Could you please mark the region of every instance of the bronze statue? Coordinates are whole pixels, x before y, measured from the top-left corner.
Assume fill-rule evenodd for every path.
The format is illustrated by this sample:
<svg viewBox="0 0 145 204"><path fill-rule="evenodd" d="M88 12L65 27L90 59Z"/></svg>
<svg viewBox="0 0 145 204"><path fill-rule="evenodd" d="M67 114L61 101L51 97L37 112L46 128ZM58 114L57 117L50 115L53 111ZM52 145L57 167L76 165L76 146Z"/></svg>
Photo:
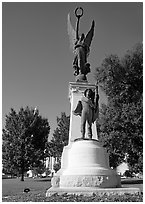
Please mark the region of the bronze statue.
<svg viewBox="0 0 145 204"><path fill-rule="evenodd" d="M81 100L80 102L79 100L76 108L73 112L74 115L80 115L81 117L81 129L82 139L86 138L85 137L85 127L87 122L88 134L88 138L91 139L92 139L92 125L98 117L99 113L99 107L98 102L99 98L98 91L98 86L96 86L95 92L91 89L87 89L84 91L84 95Z"/></svg>
<svg viewBox="0 0 145 204"><path fill-rule="evenodd" d="M76 81L84 82L88 82L87 81L86 75L90 72L90 65L87 61L88 54L89 56L91 42L94 34L94 28L95 24L93 19L92 24L90 31L89 29L89 31L85 37L84 33L83 32L80 36L79 33L79 26L80 18L81 18L83 14L83 10L81 7L77 7L75 11L75 14L77 18L76 27L75 31L71 25L70 16L68 13L68 32L70 40L70 46L75 54L75 57L73 62L74 74L76 77ZM79 14L77 13L81 11L81 13Z"/></svg>

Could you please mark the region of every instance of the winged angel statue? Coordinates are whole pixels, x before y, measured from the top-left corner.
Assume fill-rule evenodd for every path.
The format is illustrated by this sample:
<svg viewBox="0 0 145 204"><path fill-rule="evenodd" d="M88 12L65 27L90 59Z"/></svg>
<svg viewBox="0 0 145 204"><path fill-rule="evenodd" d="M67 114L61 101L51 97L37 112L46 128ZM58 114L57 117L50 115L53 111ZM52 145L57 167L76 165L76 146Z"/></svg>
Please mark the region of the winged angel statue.
<svg viewBox="0 0 145 204"><path fill-rule="evenodd" d="M90 65L87 61L87 59L89 55L91 42L93 38L94 33L94 29L95 23L93 19L91 27L90 29L86 36L85 36L83 32L80 36L79 33L79 26L80 18L83 14L83 10L81 7L77 7L75 11L75 14L77 18L76 27L76 28L74 31L70 18L70 14L68 14L68 31L70 42L70 47L73 51L75 55L73 62L74 74L76 77L76 81L83 82L87 82L87 78L86 75L91 71L90 69ZM78 12L79 9L81 12L80 14L76 13Z"/></svg>

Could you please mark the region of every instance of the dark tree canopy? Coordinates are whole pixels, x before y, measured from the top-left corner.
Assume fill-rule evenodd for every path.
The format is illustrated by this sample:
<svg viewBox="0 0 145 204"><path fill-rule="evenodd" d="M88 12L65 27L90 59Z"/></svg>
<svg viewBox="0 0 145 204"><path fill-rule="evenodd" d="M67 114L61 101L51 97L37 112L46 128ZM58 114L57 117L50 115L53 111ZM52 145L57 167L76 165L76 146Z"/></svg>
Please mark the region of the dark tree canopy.
<svg viewBox="0 0 145 204"><path fill-rule="evenodd" d="M45 150L48 137L50 131L50 127L48 122L47 119L43 118L39 115L39 111L34 112L36 111L34 109L27 106L26 108L22 108L17 112L12 108L10 111L8 115L6 115L5 126L3 129L3 133L2 137L3 141L3 170L5 173L9 173L13 174L18 173L22 174L22 178L24 173L24 172L28 170L31 166L31 168L39 166L44 158L44 150Z"/></svg>
<svg viewBox="0 0 145 204"><path fill-rule="evenodd" d="M143 139L143 49L142 44L137 44L132 50L128 51L125 56L121 59L115 55L111 55L105 59L100 67L96 69L96 77L103 90L104 90L108 98L108 102L107 106L103 105L101 111L99 123L100 123L100 139L108 150L110 157L110 162L111 166L116 167L124 158L126 152L128 155L128 162L132 171L137 172L142 171L142 161Z"/></svg>
<svg viewBox="0 0 145 204"><path fill-rule="evenodd" d="M46 149L47 153L46 151L47 156L51 156L55 157L60 158L62 154L63 148L65 146L68 144L69 134L69 125L70 117L68 116L63 112L62 111L60 119L58 116L57 119L57 127L54 131L53 136L50 142L48 142L47 151Z"/></svg>

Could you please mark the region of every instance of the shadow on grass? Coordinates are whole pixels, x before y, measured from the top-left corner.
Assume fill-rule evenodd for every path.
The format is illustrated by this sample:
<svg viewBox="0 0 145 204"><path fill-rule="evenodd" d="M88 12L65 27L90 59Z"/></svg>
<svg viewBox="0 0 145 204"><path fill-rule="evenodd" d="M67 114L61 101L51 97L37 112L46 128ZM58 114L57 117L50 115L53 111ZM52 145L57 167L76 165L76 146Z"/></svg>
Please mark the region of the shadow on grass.
<svg viewBox="0 0 145 204"><path fill-rule="evenodd" d="M51 179L52 178L41 178L39 179L35 179L36 182L48 182L49 181L50 183Z"/></svg>
<svg viewBox="0 0 145 204"><path fill-rule="evenodd" d="M121 184L143 184L143 179L121 179Z"/></svg>

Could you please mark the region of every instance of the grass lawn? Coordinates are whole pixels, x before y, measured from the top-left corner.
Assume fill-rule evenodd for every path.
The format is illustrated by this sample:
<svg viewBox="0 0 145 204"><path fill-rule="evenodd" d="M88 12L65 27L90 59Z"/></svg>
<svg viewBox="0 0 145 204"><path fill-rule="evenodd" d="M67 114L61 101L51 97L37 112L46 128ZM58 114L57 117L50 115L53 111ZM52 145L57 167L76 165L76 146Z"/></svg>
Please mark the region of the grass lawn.
<svg viewBox="0 0 145 204"><path fill-rule="evenodd" d="M20 178L16 178L12 179L3 179L2 182L2 193L3 197L10 196L18 195L23 193L25 188L29 188L31 192L36 193L42 191L46 192L47 189L51 187L51 184L50 179L46 178L44 179L40 178L38 179L26 178L25 181L20 181Z"/></svg>
<svg viewBox="0 0 145 204"><path fill-rule="evenodd" d="M36 179L26 178L24 182L20 181L20 179L16 178L14 179L3 179L2 182L2 194L3 198L2 198L4 202L27 202L31 201L36 202L46 202L46 196L45 198L46 190L51 187L50 179L47 178L43 179L45 178ZM122 187L139 187L142 193L143 189L143 184L141 180L122 180ZM73 197L68 197L64 195L63 197L61 195L60 197L56 196L52 196L51 198L47 198L47 202L53 201L63 202L63 198L67 199L67 200L64 201L69 201L70 198L72 202L74 198L76 203L77 202L79 201L76 199L83 199L87 200L87 198ZM29 193L24 193L24 189L29 187L30 191ZM129 199L130 199L130 197L126 198ZM95 198L96 197L92 198L95 199ZM88 202L90 201L89 199Z"/></svg>

